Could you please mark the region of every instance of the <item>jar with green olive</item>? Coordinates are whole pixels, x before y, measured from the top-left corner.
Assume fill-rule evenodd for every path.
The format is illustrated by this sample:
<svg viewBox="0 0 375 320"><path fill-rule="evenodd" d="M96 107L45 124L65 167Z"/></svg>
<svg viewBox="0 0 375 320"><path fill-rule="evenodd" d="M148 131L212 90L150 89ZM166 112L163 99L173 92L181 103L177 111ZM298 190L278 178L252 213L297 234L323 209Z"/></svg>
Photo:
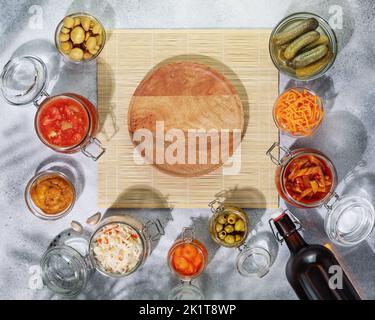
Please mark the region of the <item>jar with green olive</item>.
<svg viewBox="0 0 375 320"><path fill-rule="evenodd" d="M238 248L240 252L237 256L236 265L238 272L242 275L248 277L256 275L256 276L261 277L268 273L271 262L271 256L267 249L256 246L248 246L246 242L249 234L250 222L246 213L244 210L235 206L225 204L217 199L208 204L213 214L210 218L209 223L209 231L212 238L215 242L222 246L232 248Z"/></svg>

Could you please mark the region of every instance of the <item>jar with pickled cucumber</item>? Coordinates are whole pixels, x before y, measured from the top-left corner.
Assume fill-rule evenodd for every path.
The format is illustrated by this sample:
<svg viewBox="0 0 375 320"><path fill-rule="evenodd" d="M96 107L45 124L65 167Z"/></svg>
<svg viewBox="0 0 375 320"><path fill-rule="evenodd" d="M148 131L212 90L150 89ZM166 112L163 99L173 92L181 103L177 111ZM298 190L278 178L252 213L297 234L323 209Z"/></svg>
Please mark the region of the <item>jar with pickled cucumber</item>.
<svg viewBox="0 0 375 320"><path fill-rule="evenodd" d="M271 59L280 72L286 75L299 80L310 80L315 79L323 75L333 64L337 54L337 40L334 32L327 22L320 16L310 13L295 13L286 17L278 23L271 34L269 42L269 48Z"/></svg>

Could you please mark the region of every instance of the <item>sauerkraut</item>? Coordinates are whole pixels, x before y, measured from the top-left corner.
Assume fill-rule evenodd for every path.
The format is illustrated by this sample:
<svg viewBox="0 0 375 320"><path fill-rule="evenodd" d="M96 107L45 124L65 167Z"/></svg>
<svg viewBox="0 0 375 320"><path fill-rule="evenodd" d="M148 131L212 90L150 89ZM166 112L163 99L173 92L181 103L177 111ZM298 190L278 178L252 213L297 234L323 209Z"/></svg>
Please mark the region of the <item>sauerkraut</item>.
<svg viewBox="0 0 375 320"><path fill-rule="evenodd" d="M94 240L93 253L94 251L94 257L97 261L101 269L108 273L125 274L134 270L142 257L143 247L139 234L131 227L125 224L117 223L113 223L105 226L98 232Z"/></svg>

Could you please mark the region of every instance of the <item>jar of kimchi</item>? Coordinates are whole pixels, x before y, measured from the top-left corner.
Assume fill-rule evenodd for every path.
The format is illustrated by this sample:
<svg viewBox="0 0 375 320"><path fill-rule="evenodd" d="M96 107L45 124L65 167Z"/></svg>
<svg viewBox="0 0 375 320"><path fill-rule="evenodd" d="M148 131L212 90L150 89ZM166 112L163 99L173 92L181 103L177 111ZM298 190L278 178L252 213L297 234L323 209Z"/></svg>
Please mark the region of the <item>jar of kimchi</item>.
<svg viewBox="0 0 375 320"><path fill-rule="evenodd" d="M97 110L91 102L82 96L75 93L62 93L51 97L46 91L47 81L47 69L45 64L40 58L33 56L23 56L12 59L5 65L1 74L1 91L3 96L7 102L13 105L23 106L32 102L37 108L34 123L36 133L41 142L56 152L71 154L81 151L84 155L96 161L102 156L105 151L100 142L96 137L99 126L99 118ZM94 153L91 149L96 149Z"/></svg>

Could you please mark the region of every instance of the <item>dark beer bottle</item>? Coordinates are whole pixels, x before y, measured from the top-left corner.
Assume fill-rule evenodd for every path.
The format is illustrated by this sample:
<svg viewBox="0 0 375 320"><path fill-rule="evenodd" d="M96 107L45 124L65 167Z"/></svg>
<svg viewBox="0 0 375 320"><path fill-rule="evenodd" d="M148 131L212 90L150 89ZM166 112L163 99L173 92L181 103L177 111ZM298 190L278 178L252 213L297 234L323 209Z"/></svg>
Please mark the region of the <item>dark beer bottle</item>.
<svg viewBox="0 0 375 320"><path fill-rule="evenodd" d="M286 275L289 282L300 299L311 300L360 300L361 298L347 276L332 252L327 248L321 245L310 245L306 243L298 231L296 225L289 216L285 212L273 220L275 226L282 239L286 242L291 254L286 267Z"/></svg>

